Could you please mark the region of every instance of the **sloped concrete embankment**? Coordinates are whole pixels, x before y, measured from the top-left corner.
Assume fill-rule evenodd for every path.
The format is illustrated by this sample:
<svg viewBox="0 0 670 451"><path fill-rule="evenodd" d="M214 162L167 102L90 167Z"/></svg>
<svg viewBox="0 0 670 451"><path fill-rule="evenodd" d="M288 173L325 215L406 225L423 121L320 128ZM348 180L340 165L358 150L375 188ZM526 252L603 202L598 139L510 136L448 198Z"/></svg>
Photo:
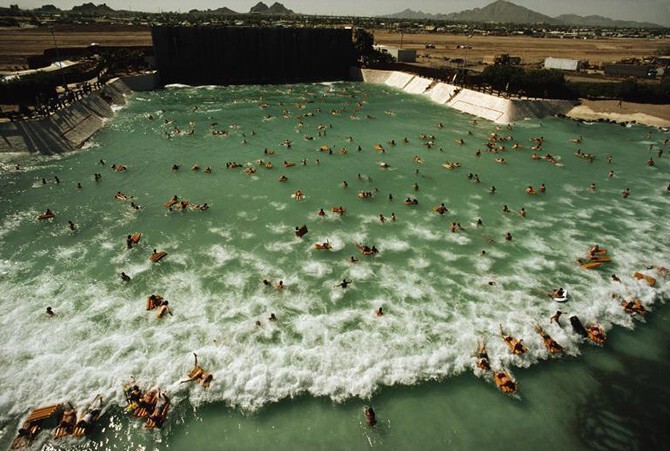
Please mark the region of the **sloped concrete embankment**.
<svg viewBox="0 0 670 451"><path fill-rule="evenodd" d="M574 107L575 102L564 100L550 100L510 99L463 88L453 85L402 72L364 69L360 73L363 81L371 83L382 84L402 90L408 93L424 95L436 103L448 106L462 112L498 123L512 123L528 118L541 118L558 114L565 114Z"/></svg>
<svg viewBox="0 0 670 451"><path fill-rule="evenodd" d="M114 113L111 105L126 105L125 96L135 90L139 91L154 89L157 84L156 78L153 74L113 79L101 89L43 119L14 121L0 123L0 152L36 152L46 154L53 154L60 153L78 148L103 127L105 120L111 118Z"/></svg>

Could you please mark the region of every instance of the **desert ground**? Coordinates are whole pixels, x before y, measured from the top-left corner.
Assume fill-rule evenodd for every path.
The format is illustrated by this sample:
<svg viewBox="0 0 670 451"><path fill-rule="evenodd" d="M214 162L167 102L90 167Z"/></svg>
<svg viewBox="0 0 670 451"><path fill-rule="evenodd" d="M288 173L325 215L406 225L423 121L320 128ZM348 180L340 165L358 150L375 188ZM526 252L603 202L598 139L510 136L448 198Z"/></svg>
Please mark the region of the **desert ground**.
<svg viewBox="0 0 670 451"><path fill-rule="evenodd" d="M463 58L470 62L492 59L496 54L505 53L521 57L524 64L540 63L547 56L588 60L592 65L612 62L625 58L640 58L655 54L659 48L670 48L670 39L634 39L630 38L584 39L535 38L523 36L510 37L500 36L472 36L441 34L401 34L378 29L374 32L376 43L397 46L402 43L402 47L418 49L418 54L431 58L420 58L418 63L433 66L444 65L444 58ZM128 46L148 46L152 45L150 28L145 26L128 26L101 24L93 26L57 26L52 29L47 27L33 28L0 28L0 71L26 67L26 56L42 54L44 49L54 47L54 38L59 48L85 46L95 42L101 45ZM623 117L639 113L644 113L664 121L656 126L670 126L670 105L653 105L625 103L619 109L617 101L584 101L580 114L586 118L608 117L601 114L612 112ZM434 44L436 49L425 49L425 44ZM457 48L459 44L473 47L467 49Z"/></svg>
<svg viewBox="0 0 670 451"><path fill-rule="evenodd" d="M0 70L12 70L17 66L25 66L27 56L41 55L45 48L55 48L54 39L58 48L87 46L94 42L101 45L124 46L152 46L150 27L140 26L94 25L96 26L59 26L53 27L53 37L49 27L29 28L0 28Z"/></svg>
<svg viewBox="0 0 670 451"><path fill-rule="evenodd" d="M417 55L429 55L435 58L461 58L470 61L492 60L496 55L503 53L521 57L523 64L541 63L546 57L567 58L587 60L593 65L613 62L626 58L640 58L656 54L658 49L670 47L670 39L646 39L620 38L586 39L536 38L524 36L473 36L442 34L402 34L376 30L374 34L376 43L394 46L399 46L402 39L402 47L417 49ZM436 49L425 49L425 44L434 44ZM473 47L468 49L456 48L460 45Z"/></svg>
<svg viewBox="0 0 670 451"><path fill-rule="evenodd" d="M670 47L670 39L634 39L630 38L584 39L535 38L523 36L472 36L444 34L401 34L378 29L374 33L376 42L380 44L399 46L402 41L402 47L418 49L419 55L431 55L435 60L445 58L464 58L470 61L488 60L501 53L508 53L513 56L520 56L524 64L539 63L549 56L564 58L586 59L592 64L612 62L625 58L649 56L655 54L660 47ZM150 28L145 26L129 26L101 24L88 26L57 26L53 28L53 38L50 28L8 28L0 29L0 70L23 64L26 56L41 54L44 49L54 47L54 37L58 47L84 46L95 42L102 45L150 46L151 42ZM436 49L425 49L425 44L435 44ZM457 45L469 45L471 49L458 49Z"/></svg>

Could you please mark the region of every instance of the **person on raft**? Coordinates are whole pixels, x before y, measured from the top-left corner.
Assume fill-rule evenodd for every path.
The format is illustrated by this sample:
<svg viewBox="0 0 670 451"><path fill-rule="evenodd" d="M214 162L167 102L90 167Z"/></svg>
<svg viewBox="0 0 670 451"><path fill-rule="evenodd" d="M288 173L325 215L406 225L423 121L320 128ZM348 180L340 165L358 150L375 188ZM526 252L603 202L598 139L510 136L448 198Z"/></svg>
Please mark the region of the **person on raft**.
<svg viewBox="0 0 670 451"><path fill-rule="evenodd" d="M163 393L159 391L156 404L149 418L151 420L158 425L163 419L163 412L166 406L170 401L169 397Z"/></svg>
<svg viewBox="0 0 670 451"><path fill-rule="evenodd" d="M201 384L205 388L209 388L210 385L213 379L213 374L206 372L203 368L198 365L198 357L196 353L193 353L195 359L194 366L189 375L189 379L179 382L182 383L193 382L197 382Z"/></svg>

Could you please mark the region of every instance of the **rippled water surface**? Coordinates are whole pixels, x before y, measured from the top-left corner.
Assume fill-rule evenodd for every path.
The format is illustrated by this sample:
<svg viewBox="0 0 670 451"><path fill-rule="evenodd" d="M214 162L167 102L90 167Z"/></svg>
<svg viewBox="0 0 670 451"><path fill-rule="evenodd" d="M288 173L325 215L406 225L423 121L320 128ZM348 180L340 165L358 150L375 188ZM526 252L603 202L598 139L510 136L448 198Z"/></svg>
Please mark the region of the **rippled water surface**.
<svg viewBox="0 0 670 451"><path fill-rule="evenodd" d="M344 83L263 87L177 88L133 95L124 109L81 151L56 157L4 157L0 181L3 201L0 205L0 336L4 346L0 359L0 444L9 444L21 418L33 407L67 400L80 407L100 392L110 406L91 442L68 439L58 442L41 433L36 446L111 448L317 448L466 449L523 447L629 449L660 444L664 433L644 429L661 415L667 417L668 391L661 382L668 367L668 277L650 266L669 267L668 156L656 156L669 134L639 126L583 124L556 119L523 122L506 129L432 104L423 98L372 85ZM132 377L143 387L158 385L172 396L175 405L163 430L149 433L115 406L125 404L121 386ZM496 390L488 375L474 369L477 340L486 342L493 367L509 369L519 382L519 395L510 399ZM611 335L604 350L583 342L567 323L573 313L585 324L601 324ZM193 365L192 351L215 377L211 389L180 383ZM576 263L595 242L606 248L613 261L588 272ZM160 319L145 309L145 297L153 292L168 299L175 315ZM612 296L637 297L651 313L647 320L632 319ZM549 356L534 326L537 322L566 349L561 363ZM525 342L530 352L514 357L499 336L499 326ZM373 431L364 428L361 408L370 398L377 408L381 425ZM170 211L163 204L174 195L210 209ZM545 293L561 285L571 294L566 304L553 303ZM494 143L507 149L494 154L485 147L493 132L510 139ZM379 254L370 258L359 253L356 242L378 247ZM631 277L637 270L657 278L654 288ZM143 234L139 245L128 251L124 238L135 231ZM148 260L154 248L169 254L157 264ZM117 191L132 197L139 210L113 196ZM559 307L564 313L559 327L548 319ZM306 224L309 231L301 240L294 235L294 227ZM57 214L54 220L36 220L48 207ZM528 195L524 189L543 185L547 192ZM536 153L531 138L543 136L545 142ZM315 250L314 243L332 243L332 250ZM449 209L443 216L432 210L441 202ZM442 163L458 162L462 167L448 171ZM593 161L574 155L579 151L595 155ZM344 216L331 212L333 205L346 208ZM48 305L57 313L52 319L43 314ZM282 291L261 282L285 283ZM127 171L114 172L112 164L127 166ZM418 205L404 205L407 197L418 199ZM459 223L463 230L450 232L451 223ZM542 159L550 153L558 164ZM291 196L300 189L303 201Z"/></svg>

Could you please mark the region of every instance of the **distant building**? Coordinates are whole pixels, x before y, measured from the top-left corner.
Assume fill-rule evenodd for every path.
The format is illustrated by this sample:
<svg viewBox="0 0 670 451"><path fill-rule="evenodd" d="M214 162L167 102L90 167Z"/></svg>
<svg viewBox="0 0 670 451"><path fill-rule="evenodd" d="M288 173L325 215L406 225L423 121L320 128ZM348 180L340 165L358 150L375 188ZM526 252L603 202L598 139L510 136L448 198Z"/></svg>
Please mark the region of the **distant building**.
<svg viewBox="0 0 670 451"><path fill-rule="evenodd" d="M375 45L374 49L379 51L383 53L387 53L394 57L398 62L416 62L416 49L402 49L394 47L383 45Z"/></svg>
<svg viewBox="0 0 670 451"><path fill-rule="evenodd" d="M581 70L584 65L584 62L580 60L557 58L549 57L544 60L544 69L555 69L569 71L577 71Z"/></svg>
<svg viewBox="0 0 670 451"><path fill-rule="evenodd" d="M656 78L658 71L654 65L634 64L611 64L604 66L604 72L606 76L621 77L650 78Z"/></svg>

